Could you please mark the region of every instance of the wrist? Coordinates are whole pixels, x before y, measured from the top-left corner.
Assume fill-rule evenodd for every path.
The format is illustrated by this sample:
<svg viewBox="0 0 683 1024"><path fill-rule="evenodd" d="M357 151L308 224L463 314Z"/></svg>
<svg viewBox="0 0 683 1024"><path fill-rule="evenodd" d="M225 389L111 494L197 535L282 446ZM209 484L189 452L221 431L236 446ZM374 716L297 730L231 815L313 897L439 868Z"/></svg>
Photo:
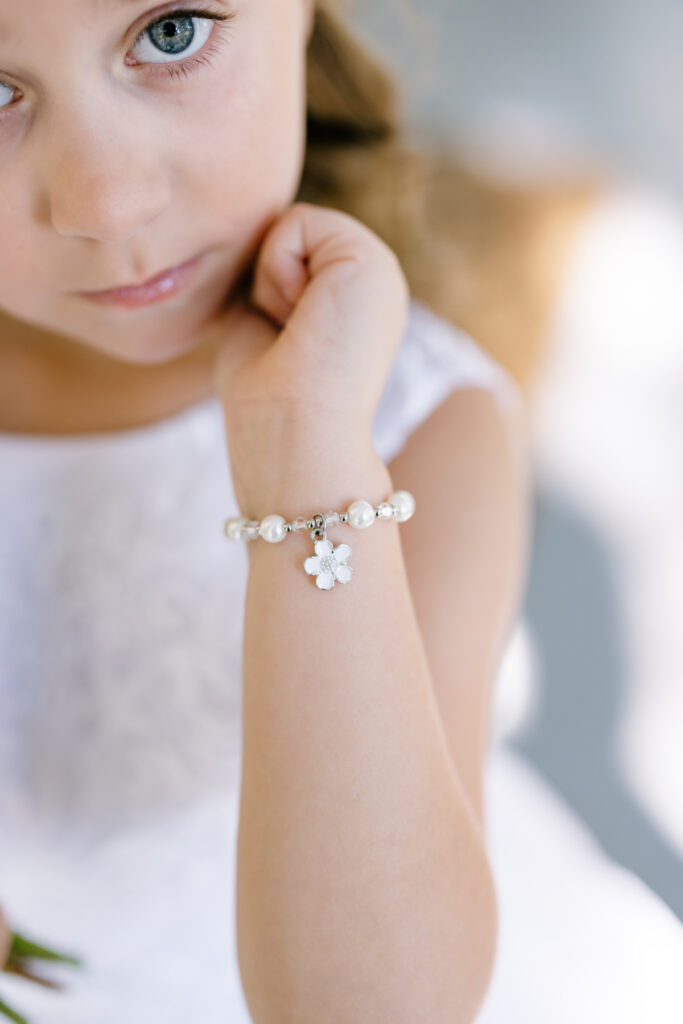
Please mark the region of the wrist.
<svg viewBox="0 0 683 1024"><path fill-rule="evenodd" d="M257 521L274 512L289 520L299 516L308 517L318 511L341 510L358 497L379 502L393 487L390 471L374 449L371 437L358 430L332 429L329 424L322 426L310 418L296 419L280 416L274 411L272 418L247 431L241 424L228 431L228 444L235 497L241 514Z"/></svg>
<svg viewBox="0 0 683 1024"><path fill-rule="evenodd" d="M354 500L363 499L375 505L383 500L394 489L390 471L370 445L357 445L345 447L342 440L315 451L288 450L276 465L268 461L267 467L257 464L250 469L246 477L238 473L235 479L235 494L241 514L258 521L271 514L282 515L288 522L300 517L309 518L317 512L344 511Z"/></svg>

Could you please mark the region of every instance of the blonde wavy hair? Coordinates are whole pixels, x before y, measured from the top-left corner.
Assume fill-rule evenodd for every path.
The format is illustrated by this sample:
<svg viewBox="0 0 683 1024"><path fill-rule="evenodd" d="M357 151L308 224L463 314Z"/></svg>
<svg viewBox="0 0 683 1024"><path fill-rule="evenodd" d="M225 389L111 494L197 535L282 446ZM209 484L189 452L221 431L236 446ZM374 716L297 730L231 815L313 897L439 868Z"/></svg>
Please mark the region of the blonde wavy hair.
<svg viewBox="0 0 683 1024"><path fill-rule="evenodd" d="M571 233L596 191L586 182L541 188L503 186L481 178L466 168L449 145L436 137L428 147L411 139L396 75L385 56L352 28L353 0L317 0L307 57L307 151L297 199L341 209L358 218L379 235L398 255L414 297L468 332L510 371L528 396L542 357L548 321L570 248Z"/></svg>

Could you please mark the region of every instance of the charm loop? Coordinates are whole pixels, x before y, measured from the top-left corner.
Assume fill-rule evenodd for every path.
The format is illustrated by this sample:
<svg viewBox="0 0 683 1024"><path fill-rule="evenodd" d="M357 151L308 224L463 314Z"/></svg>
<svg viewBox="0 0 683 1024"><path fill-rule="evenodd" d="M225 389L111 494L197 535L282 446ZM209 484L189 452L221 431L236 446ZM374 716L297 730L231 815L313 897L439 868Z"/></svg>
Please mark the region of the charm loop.
<svg viewBox="0 0 683 1024"><path fill-rule="evenodd" d="M312 517L311 521L313 524L313 528L311 532L311 535L314 540L324 540L326 536L325 527L325 517L321 513L317 513Z"/></svg>

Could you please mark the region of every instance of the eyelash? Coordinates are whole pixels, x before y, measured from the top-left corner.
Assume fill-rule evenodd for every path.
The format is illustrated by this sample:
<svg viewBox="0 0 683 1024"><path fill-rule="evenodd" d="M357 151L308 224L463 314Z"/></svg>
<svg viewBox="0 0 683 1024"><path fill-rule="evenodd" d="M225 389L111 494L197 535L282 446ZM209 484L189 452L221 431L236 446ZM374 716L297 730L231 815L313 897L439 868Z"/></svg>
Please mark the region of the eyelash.
<svg viewBox="0 0 683 1024"><path fill-rule="evenodd" d="M185 17L194 17L216 21L217 32L212 33L203 50L193 57L183 62L165 63L156 66L152 64L146 66L158 69L151 72L152 77L162 77L180 80L191 75L201 66L211 66L213 59L227 41L228 23L235 18L234 12L218 13L197 9L179 9L170 11L160 17L156 17L143 27L133 43L133 47L137 45L151 27L167 19ZM0 121L9 111L13 104L0 109Z"/></svg>
<svg viewBox="0 0 683 1024"><path fill-rule="evenodd" d="M226 41L224 34L228 28L227 23L235 17L234 13L218 13L195 9L180 9L171 11L150 21L140 32L135 40L133 46L137 45L151 27L159 23L172 18L191 17L214 20L219 31L212 33L203 51L188 60L147 66L153 68L151 72L152 76L179 79L185 78L190 75L202 65L209 66L218 52ZM219 39L214 39L215 34L219 34Z"/></svg>

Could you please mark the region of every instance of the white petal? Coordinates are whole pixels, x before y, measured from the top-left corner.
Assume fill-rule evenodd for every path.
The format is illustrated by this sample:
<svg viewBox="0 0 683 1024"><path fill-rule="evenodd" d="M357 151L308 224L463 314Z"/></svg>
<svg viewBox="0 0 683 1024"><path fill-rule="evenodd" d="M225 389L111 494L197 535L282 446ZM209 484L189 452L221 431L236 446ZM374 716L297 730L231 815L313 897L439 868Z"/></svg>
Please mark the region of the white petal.
<svg viewBox="0 0 683 1024"><path fill-rule="evenodd" d="M321 559L316 556L311 556L305 559L304 564L305 571L309 574L313 575L319 573L321 569Z"/></svg>
<svg viewBox="0 0 683 1024"><path fill-rule="evenodd" d="M322 572L316 576L315 580L316 584L320 589L327 590L331 589L334 585L334 577L332 573L328 572Z"/></svg>
<svg viewBox="0 0 683 1024"><path fill-rule="evenodd" d="M334 550L334 554L337 562L342 563L346 562L352 554L352 550L348 544L344 543L340 543Z"/></svg>
<svg viewBox="0 0 683 1024"><path fill-rule="evenodd" d="M316 555L322 557L330 555L333 550L333 545L328 539L316 541L314 544L314 548Z"/></svg>
<svg viewBox="0 0 683 1024"><path fill-rule="evenodd" d="M335 575L337 580L342 583L347 583L351 578L353 574L353 567L343 564L341 565L337 565L335 569Z"/></svg>

